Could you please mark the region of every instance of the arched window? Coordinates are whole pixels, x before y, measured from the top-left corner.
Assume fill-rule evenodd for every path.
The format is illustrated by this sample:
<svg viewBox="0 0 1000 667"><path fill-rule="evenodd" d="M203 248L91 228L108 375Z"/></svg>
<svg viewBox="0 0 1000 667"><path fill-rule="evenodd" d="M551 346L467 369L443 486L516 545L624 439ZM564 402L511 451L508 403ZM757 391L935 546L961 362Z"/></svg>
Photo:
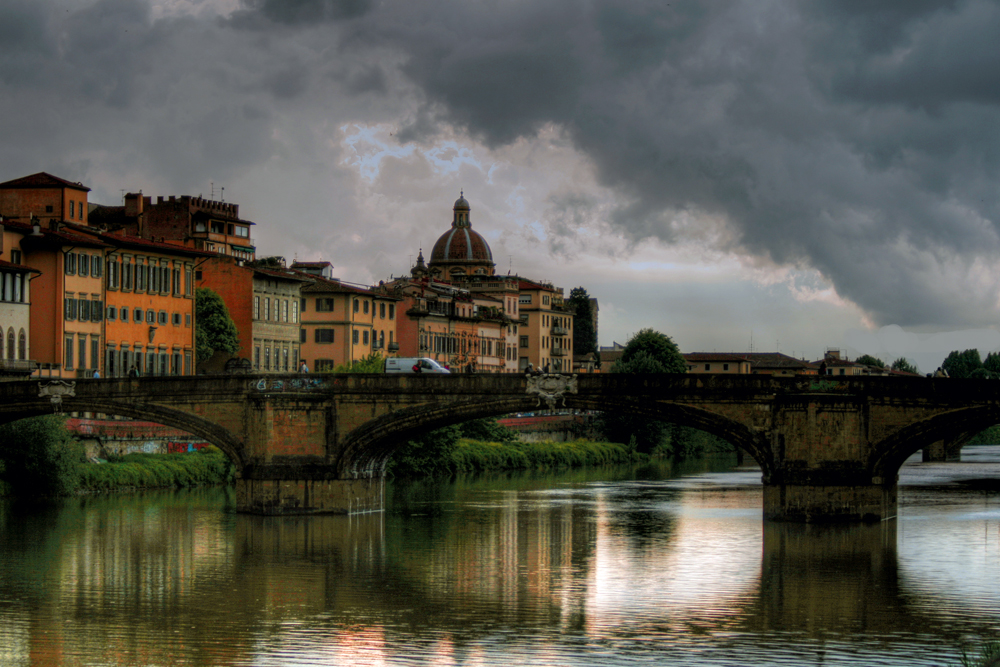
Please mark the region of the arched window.
<svg viewBox="0 0 1000 667"><path fill-rule="evenodd" d="M18 358L22 360L27 359L27 344L26 333L22 328L19 333L19 337Z"/></svg>
<svg viewBox="0 0 1000 667"><path fill-rule="evenodd" d="M16 345L16 341L15 334L13 328L9 328L8 332L7 341L7 358L11 360L15 359Z"/></svg>

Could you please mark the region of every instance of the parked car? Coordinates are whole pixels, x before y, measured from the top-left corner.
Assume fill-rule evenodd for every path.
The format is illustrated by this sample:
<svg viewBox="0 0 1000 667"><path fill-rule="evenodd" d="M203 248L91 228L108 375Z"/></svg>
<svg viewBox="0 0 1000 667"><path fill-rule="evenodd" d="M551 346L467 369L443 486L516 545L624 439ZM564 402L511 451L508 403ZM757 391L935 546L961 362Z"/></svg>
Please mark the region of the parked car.
<svg viewBox="0 0 1000 667"><path fill-rule="evenodd" d="M450 370L444 367L434 360L429 358L413 358L392 357L385 359L385 373L429 373L450 374Z"/></svg>

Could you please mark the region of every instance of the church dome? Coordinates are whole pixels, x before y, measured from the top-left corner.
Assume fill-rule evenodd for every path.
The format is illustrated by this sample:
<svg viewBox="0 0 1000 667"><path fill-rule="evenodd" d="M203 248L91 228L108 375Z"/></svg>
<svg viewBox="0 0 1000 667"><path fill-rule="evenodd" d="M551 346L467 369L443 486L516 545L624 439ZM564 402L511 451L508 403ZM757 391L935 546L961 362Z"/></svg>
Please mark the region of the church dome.
<svg viewBox="0 0 1000 667"><path fill-rule="evenodd" d="M466 275L487 273L492 275L494 264L491 249L484 238L471 228L470 213L471 208L463 193L453 207L454 216L451 229L444 233L434 244L430 257L429 266L432 270L438 268L445 278L459 270Z"/></svg>

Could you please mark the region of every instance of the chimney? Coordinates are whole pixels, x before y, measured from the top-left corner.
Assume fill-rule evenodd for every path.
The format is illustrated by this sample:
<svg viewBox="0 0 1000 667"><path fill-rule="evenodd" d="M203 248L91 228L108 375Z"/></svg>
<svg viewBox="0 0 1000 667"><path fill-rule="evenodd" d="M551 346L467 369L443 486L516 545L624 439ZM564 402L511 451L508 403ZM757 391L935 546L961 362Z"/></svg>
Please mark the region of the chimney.
<svg viewBox="0 0 1000 667"><path fill-rule="evenodd" d="M134 218L142 215L144 208L144 198L141 193L127 193L124 200L125 206L125 215L130 218Z"/></svg>

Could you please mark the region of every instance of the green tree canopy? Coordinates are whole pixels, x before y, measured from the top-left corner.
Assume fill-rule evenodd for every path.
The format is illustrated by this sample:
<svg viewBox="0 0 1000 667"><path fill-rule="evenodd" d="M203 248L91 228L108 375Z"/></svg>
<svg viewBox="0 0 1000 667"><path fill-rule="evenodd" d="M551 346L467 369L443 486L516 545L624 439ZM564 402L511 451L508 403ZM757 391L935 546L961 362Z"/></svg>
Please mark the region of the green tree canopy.
<svg viewBox="0 0 1000 667"><path fill-rule="evenodd" d="M385 359L379 352L373 352L360 360L356 360L349 364L340 364L335 367L333 373L384 373Z"/></svg>
<svg viewBox="0 0 1000 667"><path fill-rule="evenodd" d="M622 355L612 368L610 372L644 372L685 373L687 369L686 364L678 348L671 338L650 328L644 328L630 338L623 351ZM642 357L649 357L649 360L638 360ZM650 366L650 361L655 362L655 366Z"/></svg>
<svg viewBox="0 0 1000 667"><path fill-rule="evenodd" d="M594 325L593 308L590 297L586 289L582 287L576 287L571 290L567 304L574 313L573 330L573 350L575 355L592 354L597 353L597 333Z"/></svg>
<svg viewBox="0 0 1000 667"><path fill-rule="evenodd" d="M238 352L240 347L237 329L221 296L213 290L206 288L197 288L196 293L196 358L198 362L205 362L218 350L234 355Z"/></svg>
<svg viewBox="0 0 1000 667"><path fill-rule="evenodd" d="M872 355L865 354L856 359L856 362L867 366L879 368L885 368L888 366L880 359Z"/></svg>
<svg viewBox="0 0 1000 667"><path fill-rule="evenodd" d="M912 364L905 357L900 357L893 362L891 366L892 370L919 374L920 372L916 365Z"/></svg>
<svg viewBox="0 0 1000 667"><path fill-rule="evenodd" d="M941 368L946 371L949 377L956 378L969 378L975 370L983 366L978 349L968 349L962 352L956 351L952 351L944 361Z"/></svg>
<svg viewBox="0 0 1000 667"><path fill-rule="evenodd" d="M84 449L65 427L65 419L57 415L48 415L16 421L0 426L0 457L3 463L3 476L17 495L46 497L66 495L75 491L79 483L81 466L84 459Z"/></svg>
<svg viewBox="0 0 1000 667"><path fill-rule="evenodd" d="M1000 353L993 352L988 353L983 363L983 367L994 375L1000 376Z"/></svg>
<svg viewBox="0 0 1000 667"><path fill-rule="evenodd" d="M647 327L631 337L618 361L611 368L611 373L686 373L686 365L676 344L668 336ZM600 422L601 429L608 441L631 445L638 451L648 453L657 447L669 443L669 425L663 422L633 415L605 413ZM672 454L679 455L683 453L675 450Z"/></svg>

